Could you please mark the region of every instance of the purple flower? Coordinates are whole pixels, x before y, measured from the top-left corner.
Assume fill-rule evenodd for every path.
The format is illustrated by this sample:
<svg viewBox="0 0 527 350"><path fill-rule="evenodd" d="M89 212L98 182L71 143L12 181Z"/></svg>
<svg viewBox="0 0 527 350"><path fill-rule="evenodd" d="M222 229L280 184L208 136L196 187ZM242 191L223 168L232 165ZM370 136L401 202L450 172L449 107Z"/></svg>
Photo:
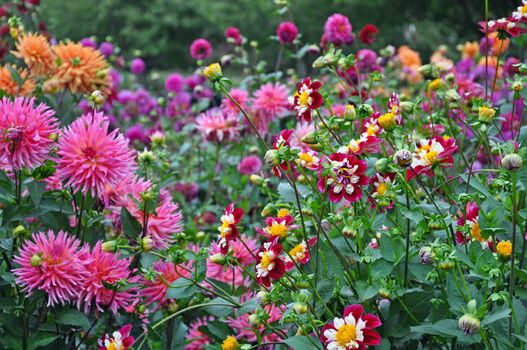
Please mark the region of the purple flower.
<svg viewBox="0 0 527 350"><path fill-rule="evenodd" d="M103 42L99 47L99 52L100 50L101 54L108 58L108 57L112 56L114 51L114 47L112 43L107 42Z"/></svg>
<svg viewBox="0 0 527 350"><path fill-rule="evenodd" d="M206 39L200 38L198 39L197 39L191 44L190 49L190 53L193 58L197 60L204 60L208 58L211 54L212 52L212 47L210 43Z"/></svg>
<svg viewBox="0 0 527 350"><path fill-rule="evenodd" d="M181 75L177 73L173 73L168 76L165 82L165 87L167 92L172 92L177 93L182 91L184 87L184 77Z"/></svg>
<svg viewBox="0 0 527 350"><path fill-rule="evenodd" d="M130 68L132 73L137 75L143 73L145 69L145 62L140 58L136 58L131 61Z"/></svg>
<svg viewBox="0 0 527 350"><path fill-rule="evenodd" d="M337 13L336 13L328 18L324 26L324 33L327 40L331 43L338 46L352 44L354 40L354 35L352 32L352 26L347 16Z"/></svg>

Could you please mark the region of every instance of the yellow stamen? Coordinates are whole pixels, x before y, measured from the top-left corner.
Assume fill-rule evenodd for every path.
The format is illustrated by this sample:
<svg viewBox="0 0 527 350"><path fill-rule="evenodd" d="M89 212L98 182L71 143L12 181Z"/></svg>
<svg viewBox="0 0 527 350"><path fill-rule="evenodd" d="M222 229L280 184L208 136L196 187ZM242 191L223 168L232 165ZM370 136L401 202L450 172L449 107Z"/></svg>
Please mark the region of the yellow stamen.
<svg viewBox="0 0 527 350"><path fill-rule="evenodd" d="M383 196L386 192L388 189L388 185L385 183L380 183L377 188L377 192L379 196Z"/></svg>
<svg viewBox="0 0 527 350"><path fill-rule="evenodd" d="M299 156L300 160L301 160L309 164L313 162L314 162L314 158L308 153L301 153Z"/></svg>
<svg viewBox="0 0 527 350"><path fill-rule="evenodd" d="M301 244L299 244L297 245L289 251L289 255L294 258L295 258L295 261L297 258L301 259L304 257L305 249L303 245Z"/></svg>
<svg viewBox="0 0 527 350"><path fill-rule="evenodd" d="M267 269L271 263L272 260L270 258L267 252L264 252L264 253L261 259L261 263L262 269Z"/></svg>
<svg viewBox="0 0 527 350"><path fill-rule="evenodd" d="M284 238L288 233L288 228L286 225L275 223L273 223L269 228L268 226L268 230L271 236L279 236L280 238Z"/></svg>
<svg viewBox="0 0 527 350"><path fill-rule="evenodd" d="M346 347L351 341L355 341L356 339L356 329L355 325L347 324L345 324L338 330L336 335L336 339L340 347Z"/></svg>

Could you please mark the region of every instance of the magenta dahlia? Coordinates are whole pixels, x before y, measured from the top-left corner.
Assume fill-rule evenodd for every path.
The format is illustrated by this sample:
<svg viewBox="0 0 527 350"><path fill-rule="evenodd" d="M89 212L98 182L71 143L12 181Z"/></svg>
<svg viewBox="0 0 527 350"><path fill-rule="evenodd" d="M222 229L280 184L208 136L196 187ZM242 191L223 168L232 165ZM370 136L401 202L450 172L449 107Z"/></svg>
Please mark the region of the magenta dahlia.
<svg viewBox="0 0 527 350"><path fill-rule="evenodd" d="M212 47L208 40L201 38L199 38L192 42L191 46L190 47L190 52L192 57L197 60L204 60L208 58L212 52Z"/></svg>
<svg viewBox="0 0 527 350"><path fill-rule="evenodd" d="M345 44L348 45L353 43L354 39L354 35L352 31L352 26L347 16L339 13L335 13L328 18L324 26L324 33L326 40L335 45L340 46Z"/></svg>
<svg viewBox="0 0 527 350"><path fill-rule="evenodd" d="M143 286L139 294L145 299L146 306L154 303L158 303L158 307L169 301L166 296L168 289L173 282L183 277L189 278L191 271L189 271L188 267L184 267L178 266L172 262L157 261L153 264L153 268L157 275L152 280L146 279L142 282Z"/></svg>

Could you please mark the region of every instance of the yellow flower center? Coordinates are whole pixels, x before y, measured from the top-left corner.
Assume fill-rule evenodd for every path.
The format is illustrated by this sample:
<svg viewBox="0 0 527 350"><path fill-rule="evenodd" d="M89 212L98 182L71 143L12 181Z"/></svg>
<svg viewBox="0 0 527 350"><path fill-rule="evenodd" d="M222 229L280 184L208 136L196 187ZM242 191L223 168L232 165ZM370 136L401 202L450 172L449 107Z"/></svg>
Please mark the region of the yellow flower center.
<svg viewBox="0 0 527 350"><path fill-rule="evenodd" d="M299 157L300 159L301 160L307 163L311 163L315 160L314 159L309 153L301 153Z"/></svg>
<svg viewBox="0 0 527 350"><path fill-rule="evenodd" d="M372 123L372 125L369 125L367 129L367 134L370 136L375 135L375 127Z"/></svg>
<svg viewBox="0 0 527 350"><path fill-rule="evenodd" d="M353 325L349 324L345 324L338 330L336 335L336 339L339 345L340 346L344 347L352 341L356 341L356 327Z"/></svg>
<svg viewBox="0 0 527 350"><path fill-rule="evenodd" d="M429 164L432 164L434 161L438 153L437 151L430 150L425 154L425 158L426 158Z"/></svg>
<svg viewBox="0 0 527 350"><path fill-rule="evenodd" d="M287 235L288 231L288 227L286 225L275 223L273 223L272 226L268 227L269 232L271 236L280 236L278 237L283 238Z"/></svg>
<svg viewBox="0 0 527 350"><path fill-rule="evenodd" d="M377 192L379 196L383 196L386 192L388 188L388 185L385 183L380 183L377 188Z"/></svg>
<svg viewBox="0 0 527 350"><path fill-rule="evenodd" d="M304 254L304 246L301 244L299 244L297 245L289 251L289 255L294 258L303 258Z"/></svg>
<svg viewBox="0 0 527 350"><path fill-rule="evenodd" d="M261 259L261 263L262 269L267 269L271 263L272 260L270 258L267 252L264 252L264 253Z"/></svg>
<svg viewBox="0 0 527 350"><path fill-rule="evenodd" d="M523 14L527 13L527 5L524 5L521 10L522 15Z"/></svg>
<svg viewBox="0 0 527 350"><path fill-rule="evenodd" d="M299 97L299 104L303 106L307 106L308 104L308 102L309 96L307 92L302 92Z"/></svg>
<svg viewBox="0 0 527 350"><path fill-rule="evenodd" d="M228 336L224 341L222 346L222 350L235 350L239 348L239 344L235 337L231 336Z"/></svg>
<svg viewBox="0 0 527 350"><path fill-rule="evenodd" d="M116 342L113 342L109 344L106 349L109 350L119 350L119 349L115 343Z"/></svg>
<svg viewBox="0 0 527 350"><path fill-rule="evenodd" d="M229 225L230 224L226 221L222 221L222 227L221 225L219 232L220 230L221 237L225 237L228 231Z"/></svg>
<svg viewBox="0 0 527 350"><path fill-rule="evenodd" d="M281 218L282 218L286 216L290 214L288 213L290 213L288 209L283 208L279 210L277 214L278 217Z"/></svg>

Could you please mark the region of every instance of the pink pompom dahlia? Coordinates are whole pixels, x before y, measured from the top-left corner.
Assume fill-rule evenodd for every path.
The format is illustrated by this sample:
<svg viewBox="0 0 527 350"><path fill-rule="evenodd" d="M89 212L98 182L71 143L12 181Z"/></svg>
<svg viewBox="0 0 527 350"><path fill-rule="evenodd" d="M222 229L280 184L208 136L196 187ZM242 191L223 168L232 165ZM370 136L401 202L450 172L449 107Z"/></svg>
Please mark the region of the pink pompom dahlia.
<svg viewBox="0 0 527 350"><path fill-rule="evenodd" d="M199 38L192 42L191 46L190 47L190 52L192 57L197 60L204 60L208 58L212 52L212 47L208 40L201 38Z"/></svg>
<svg viewBox="0 0 527 350"><path fill-rule="evenodd" d="M365 350L370 346L380 345L381 339L380 334L373 330L381 325L380 319L375 314L364 314L364 309L362 305L354 304L346 307L342 318L337 317L327 325L323 327L320 338L322 342L327 350L345 350L352 349Z"/></svg>
<svg viewBox="0 0 527 350"><path fill-rule="evenodd" d="M259 173L262 167L262 163L259 157L254 155L250 155L241 159L237 166L237 169L240 174L245 175L249 175Z"/></svg>
<svg viewBox="0 0 527 350"><path fill-rule="evenodd" d="M348 45L353 43L354 39L354 35L352 31L352 26L347 16L337 13L335 13L328 18L324 26L324 33L326 40L335 45L340 46L345 44Z"/></svg>
<svg viewBox="0 0 527 350"><path fill-rule="evenodd" d="M44 291L48 296L48 307L57 304L63 304L69 301L75 300L89 274L86 270L86 265L90 263L90 259L80 259L82 254L78 250L81 242L61 230L55 235L52 230L47 233L41 232L32 235L32 240L26 240L19 250L19 255L14 258L14 262L21 266L13 270L17 283L23 287L30 295L35 290Z"/></svg>
<svg viewBox="0 0 527 350"><path fill-rule="evenodd" d="M276 34L281 44L292 44L298 36L298 29L295 23L287 21L288 22L284 22L280 23L276 30Z"/></svg>
<svg viewBox="0 0 527 350"><path fill-rule="evenodd" d="M135 283L139 281L139 276L132 276L132 272L129 268L130 263L130 259L119 259L119 254L102 251L102 242L98 241L91 253L86 251L81 258L88 260L90 263L85 265L85 270L88 275L84 280L78 291L79 295L77 302L77 306L80 310L81 305L84 304L84 312L89 313L93 303L98 311L104 312L106 307L116 315L120 308L125 308L131 304L137 295L137 287L134 286L125 288L118 286L119 283Z"/></svg>
<svg viewBox="0 0 527 350"><path fill-rule="evenodd" d="M92 114L85 114L66 128L59 141L58 162L57 172L61 179L66 181L66 186L71 186L76 191L81 191L85 195L90 192L92 196L99 196L103 194L107 185L112 185L131 172L135 165L133 152L129 148L127 139L116 130L109 132L109 120L101 113L96 112Z"/></svg>
<svg viewBox="0 0 527 350"><path fill-rule="evenodd" d="M5 97L0 100L0 148L0 159L4 159L13 169L18 170L24 168L31 169L42 164L49 155L50 147L53 142L52 136L58 133L58 122L54 115L54 111L44 104L35 105L35 100L20 97L12 101Z"/></svg>

